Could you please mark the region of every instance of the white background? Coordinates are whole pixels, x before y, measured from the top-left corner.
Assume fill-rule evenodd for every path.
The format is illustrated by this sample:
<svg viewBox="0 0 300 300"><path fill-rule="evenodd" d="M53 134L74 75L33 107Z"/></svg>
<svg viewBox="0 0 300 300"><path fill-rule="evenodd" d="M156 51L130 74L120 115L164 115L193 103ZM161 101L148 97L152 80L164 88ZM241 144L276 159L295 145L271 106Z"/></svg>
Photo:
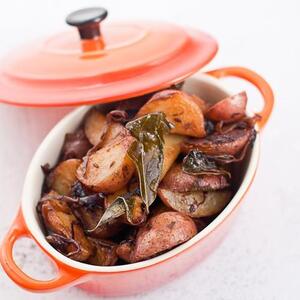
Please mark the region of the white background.
<svg viewBox="0 0 300 300"><path fill-rule="evenodd" d="M6 53L23 42L42 35L51 33L64 27L64 18L68 12L85 6L101 5L109 9L109 18L115 19L134 18L162 19L196 27L209 32L219 40L220 49L215 59L206 69L231 65L242 65L255 70L266 78L275 90L276 104L273 116L263 134L260 166L254 183L231 231L221 246L204 262L179 279L159 289L136 298L149 299L300 299L299 286L300 270L300 198L299 165L300 143L299 129L300 43L300 1L253 0L245 1L228 0L224 1L208 0L163 1L119 0L110 1L66 0L0 0L0 55ZM0 238L2 239L17 210L24 176L31 158L38 145L49 130L69 109L24 109L0 105L0 112L0 167L1 198L0 203ZM96 299L96 296L90 295L75 288L66 289L53 294L35 295L22 290L14 285L0 268L0 299ZM29 273L40 279L50 278L53 273L52 267L33 244L27 241L22 241L16 246L15 256L20 265ZM248 85L236 80L228 82L235 91L245 88L249 91L251 103L257 103L260 98Z"/></svg>

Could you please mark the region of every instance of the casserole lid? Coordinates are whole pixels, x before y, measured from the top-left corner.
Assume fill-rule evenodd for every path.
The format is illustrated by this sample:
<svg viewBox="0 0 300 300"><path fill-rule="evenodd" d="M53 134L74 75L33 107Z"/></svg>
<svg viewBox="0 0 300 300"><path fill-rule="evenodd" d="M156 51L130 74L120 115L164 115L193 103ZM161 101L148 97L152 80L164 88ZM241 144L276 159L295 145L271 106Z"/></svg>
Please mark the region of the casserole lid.
<svg viewBox="0 0 300 300"><path fill-rule="evenodd" d="M107 10L93 7L75 11L66 17L66 23L76 28L50 37L38 40L10 54L0 62L0 101L7 103L25 106L61 106L110 102L140 95L165 88L181 81L208 63L215 55L217 51L217 43L211 36L198 30L188 29L172 24L161 22L147 22L143 21L131 22L101 22L107 17Z"/></svg>

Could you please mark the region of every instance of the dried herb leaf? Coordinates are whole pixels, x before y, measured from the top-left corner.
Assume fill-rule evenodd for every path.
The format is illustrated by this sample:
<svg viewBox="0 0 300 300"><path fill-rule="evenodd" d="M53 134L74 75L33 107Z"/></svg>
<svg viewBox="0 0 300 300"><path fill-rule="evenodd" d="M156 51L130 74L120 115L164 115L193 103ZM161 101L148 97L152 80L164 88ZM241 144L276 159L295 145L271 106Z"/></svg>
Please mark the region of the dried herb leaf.
<svg viewBox="0 0 300 300"><path fill-rule="evenodd" d="M137 140L132 145L128 152L129 155L135 164L138 171L140 187L142 199L145 205L147 214L149 213L149 206L155 201L158 186L163 164L163 154L164 134L168 134L173 125L166 120L165 114L161 112L147 114L137 119L127 123L126 127Z"/></svg>
<svg viewBox="0 0 300 300"><path fill-rule="evenodd" d="M188 154L184 159L182 168L184 172L189 174L196 175L205 175L209 174L220 175L227 175L230 179L231 175L229 172L218 167L215 161L215 160L201 152L196 150L191 150Z"/></svg>
<svg viewBox="0 0 300 300"><path fill-rule="evenodd" d="M136 218L134 213L136 206L137 196L140 192L142 200L145 205L146 213L149 214L149 206L155 201L158 186L163 164L163 147L164 143L163 136L168 133L172 127L172 124L167 121L164 113L151 113L128 123L127 123L126 127L136 139L129 150L128 154L135 164L139 174L140 191L126 194L122 196L117 197L107 209L95 227L88 232L92 232L106 223L125 214L128 222L133 225L138 225L144 221L144 217Z"/></svg>
<svg viewBox="0 0 300 300"><path fill-rule="evenodd" d="M122 196L117 197L106 210L105 212L95 227L89 230L86 231L88 232L92 232L103 225L121 216L126 213L126 216L129 223L133 225L138 225L144 221L144 219L140 219L136 224L133 214L133 212L135 205L135 201L137 201L137 191L136 191L132 193L128 193Z"/></svg>

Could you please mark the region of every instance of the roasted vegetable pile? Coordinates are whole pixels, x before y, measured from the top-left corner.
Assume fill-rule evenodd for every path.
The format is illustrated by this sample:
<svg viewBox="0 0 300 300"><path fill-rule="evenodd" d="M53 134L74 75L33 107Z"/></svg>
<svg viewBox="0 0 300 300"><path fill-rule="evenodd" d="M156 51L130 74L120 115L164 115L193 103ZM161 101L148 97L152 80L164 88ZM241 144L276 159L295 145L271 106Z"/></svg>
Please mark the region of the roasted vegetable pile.
<svg viewBox="0 0 300 300"><path fill-rule="evenodd" d="M56 249L69 258L90 264L104 266L137 262L151 258L167 251L189 240L211 222L224 208L233 196L232 165L243 160L256 135L254 125L260 116L246 117L247 96L245 92L226 98L211 106L199 98L176 89L168 89L154 94L112 104L92 108L85 117L82 124L76 132L67 134L57 164L51 168L48 164L41 167L46 175L41 198L37 205L37 210L44 227L47 241Z"/></svg>

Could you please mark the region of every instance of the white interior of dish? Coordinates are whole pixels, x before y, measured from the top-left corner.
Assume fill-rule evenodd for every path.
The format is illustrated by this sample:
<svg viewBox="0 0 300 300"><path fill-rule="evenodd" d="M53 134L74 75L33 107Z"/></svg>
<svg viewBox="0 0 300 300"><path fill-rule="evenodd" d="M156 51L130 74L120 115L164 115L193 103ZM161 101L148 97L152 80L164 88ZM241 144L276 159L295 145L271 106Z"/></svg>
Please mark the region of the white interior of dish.
<svg viewBox="0 0 300 300"><path fill-rule="evenodd" d="M190 240L183 244L163 254L151 259L141 262L126 265L105 267L90 265L72 260L66 257L54 249L46 240L43 232L40 226L36 210L36 205L39 200L44 177L40 166L48 162L50 165L54 165L58 157L64 138L65 134L73 131L78 127L84 115L90 107L84 106L73 111L60 121L50 132L41 144L34 156L30 164L25 180L22 195L22 209L27 227L31 233L43 248L49 253L65 264L75 268L93 272L116 272L125 271L142 268L162 261L172 257L196 243L207 235L219 225L228 216L241 200L252 180L258 162L259 146L259 133L250 154L242 183L233 198L220 215L203 230ZM184 86L184 90L197 95L206 101L215 102L230 94L221 81L202 73L198 73L191 78L187 80Z"/></svg>

